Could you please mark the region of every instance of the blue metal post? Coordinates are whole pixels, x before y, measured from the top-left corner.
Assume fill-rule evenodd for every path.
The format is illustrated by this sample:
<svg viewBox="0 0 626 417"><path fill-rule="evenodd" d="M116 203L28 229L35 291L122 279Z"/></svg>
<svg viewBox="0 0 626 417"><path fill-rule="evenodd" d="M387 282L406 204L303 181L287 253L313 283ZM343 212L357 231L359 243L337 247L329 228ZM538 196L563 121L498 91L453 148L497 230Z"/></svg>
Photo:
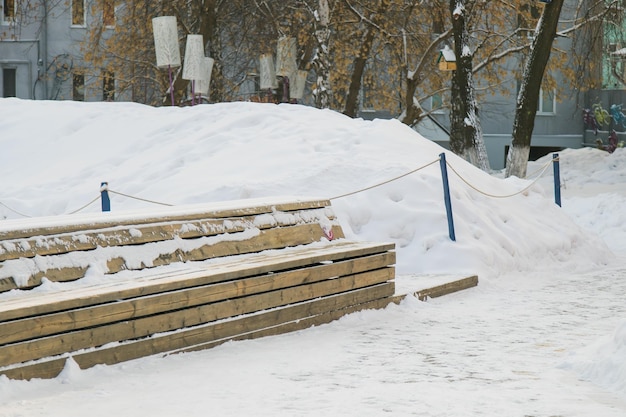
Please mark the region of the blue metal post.
<svg viewBox="0 0 626 417"><path fill-rule="evenodd" d="M101 192L101 200L102 212L109 212L110 210L110 200L108 192L108 184L107 182L103 182L102 181L100 190Z"/></svg>
<svg viewBox="0 0 626 417"><path fill-rule="evenodd" d="M553 156L554 187L555 203L559 206L561 206L561 201L560 178L559 153L554 153Z"/></svg>
<svg viewBox="0 0 626 417"><path fill-rule="evenodd" d="M448 222L449 236L452 241L456 241L451 203L446 162L445 153L440 153L440 166L442 174L443 189L444 195L444 199L446 210Z"/></svg>

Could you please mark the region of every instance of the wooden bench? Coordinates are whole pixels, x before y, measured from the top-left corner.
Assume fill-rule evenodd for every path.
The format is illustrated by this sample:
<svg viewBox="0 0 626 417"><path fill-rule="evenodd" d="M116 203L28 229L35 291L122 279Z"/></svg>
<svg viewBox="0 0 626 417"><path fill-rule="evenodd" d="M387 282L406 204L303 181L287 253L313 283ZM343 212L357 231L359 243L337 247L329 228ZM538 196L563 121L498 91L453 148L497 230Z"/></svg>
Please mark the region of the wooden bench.
<svg viewBox="0 0 626 417"><path fill-rule="evenodd" d="M381 308L394 300L394 244L346 241L328 200L274 199L232 202L209 206L165 209L147 215L138 213L103 214L4 222L0 223L0 291L14 290L0 295L0 373L12 378L54 377L62 370L69 356L83 369L98 364L112 364L149 355L207 348L226 341L282 333L332 321L348 313L367 308Z"/></svg>

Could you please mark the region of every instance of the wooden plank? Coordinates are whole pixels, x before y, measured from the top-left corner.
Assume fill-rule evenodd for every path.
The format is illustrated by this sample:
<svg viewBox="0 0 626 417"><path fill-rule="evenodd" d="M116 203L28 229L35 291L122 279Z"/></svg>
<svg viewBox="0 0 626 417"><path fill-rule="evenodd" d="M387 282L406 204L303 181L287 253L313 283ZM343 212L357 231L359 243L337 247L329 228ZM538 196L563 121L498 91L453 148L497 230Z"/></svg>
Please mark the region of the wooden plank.
<svg viewBox="0 0 626 417"><path fill-rule="evenodd" d="M161 222L148 224L119 226L95 231L86 231L29 238L0 241L0 261L22 258L31 258L37 255L41 256L56 255L76 251L94 250L98 247L105 247L142 244L170 240L176 238L191 239L228 233L235 233L254 228L265 229L307 223L317 223L324 219L334 220L326 216L327 209L319 209L301 210L284 215L272 216L267 219L268 213L258 215L213 219L201 219L184 222L180 221L165 223Z"/></svg>
<svg viewBox="0 0 626 417"><path fill-rule="evenodd" d="M228 240L219 240L214 243L209 243L192 250L186 251L179 249L169 252L162 253L154 259L146 259L145 263L131 267L124 257L115 257L107 261L108 274L116 273L125 270L137 270L166 265L178 262L200 261L213 258L252 253L272 249L281 249L287 247L304 245L326 239L325 233L319 224L301 224L298 225L261 230L258 235L250 237L246 239L238 237L238 233L233 233L228 236ZM26 289L40 285L42 277L46 276L49 280L60 282L72 281L83 277L87 268L87 264L83 267L73 266L34 272L28 278ZM4 291L18 288L14 280L2 281ZM333 231L337 237L343 236L340 226L333 226ZM54 258L59 259L67 255L51 255L51 262L54 263ZM134 247L122 248L132 254ZM171 250L169 244L165 250Z"/></svg>
<svg viewBox="0 0 626 417"><path fill-rule="evenodd" d="M366 308L381 308L385 307L394 291L393 283L386 283L367 288L355 290L350 292L278 308L283 312L270 311L233 318L224 322L207 324L174 332L109 347L78 353L71 355L83 370L98 364L114 364L146 356L174 351L192 346L190 350L205 349L229 340L252 338L302 329L334 320L346 314ZM22 364L12 367L0 368L0 374L12 379L51 378L56 377L65 366L65 357L57 357L34 363Z"/></svg>
<svg viewBox="0 0 626 417"><path fill-rule="evenodd" d="M238 340L254 339L269 336L273 336L290 332L306 329L311 327L329 323L351 313L369 309L383 309L389 305L391 298L387 296L385 298L381 298L359 304L349 306L341 309L335 310L304 318L298 318L288 322L271 326L263 329L250 331L242 334L192 346L167 353L174 354L209 349L229 341Z"/></svg>
<svg viewBox="0 0 626 417"><path fill-rule="evenodd" d="M197 346L207 342L232 338L239 335L246 335L258 330L332 311L341 310L347 307L389 297L394 291L394 283L385 283L379 285L287 306L251 315L236 317L231 319L139 340L130 346L120 345L105 349L100 349L91 355L89 353L73 355L82 370L100 363L111 364L146 356L171 351L189 346Z"/></svg>
<svg viewBox="0 0 626 417"><path fill-rule="evenodd" d="M470 288L478 285L478 276L471 276L461 279L457 280L440 285L418 291L415 295L418 299L424 301L428 298L434 298L449 294L455 292Z"/></svg>
<svg viewBox="0 0 626 417"><path fill-rule="evenodd" d="M394 275L394 267L377 270L275 291L223 301L201 306L137 319L33 340L0 346L0 367L12 364L99 346L113 342L144 337L149 335L222 319L330 295L370 286L393 279Z"/></svg>
<svg viewBox="0 0 626 417"><path fill-rule="evenodd" d="M245 200L217 203L209 205L165 208L154 210L149 215L141 214L137 215L132 212L114 212L85 215L70 215L45 218L23 219L19 221L4 221L0 226L0 241L58 234L74 233L82 231L112 228L121 226L138 225L153 223L182 222L204 219L212 219L248 216L279 211L286 212L301 210L330 207L330 201L322 199L298 199L290 200L280 199Z"/></svg>
<svg viewBox="0 0 626 417"><path fill-rule="evenodd" d="M7 344L125 320L130 320L156 314L254 294L321 281L327 279L379 269L392 265L395 261L395 254L390 252L378 254L326 264L305 267L298 269L224 282L188 288L149 296L116 301L109 303L20 319L0 323L0 344Z"/></svg>
<svg viewBox="0 0 626 417"><path fill-rule="evenodd" d="M325 262L333 262L387 252L394 249L394 243L351 242L339 240L319 246L306 246L227 259L214 263L192 269L183 265L180 270L163 273L148 271L139 272L129 280L107 284L102 283L94 287L78 288L61 292L32 295L25 291L23 297L3 301L0 305L0 322L110 302L116 300L126 299L230 280L293 269ZM395 263L395 252L389 252L391 262Z"/></svg>
<svg viewBox="0 0 626 417"><path fill-rule="evenodd" d="M0 279L0 293L16 289L30 289L40 285L44 277L54 282L69 282L77 280L84 277L88 268L87 266L69 266L71 267L59 268L51 268L44 271L39 271L34 273L28 277L28 281L24 287L18 287L12 277Z"/></svg>
<svg viewBox="0 0 626 417"><path fill-rule="evenodd" d="M245 240L223 240L213 244L208 244L189 251L179 251L172 253L163 254L151 262L155 267L177 262L201 261L214 258L238 255L310 244L327 238L320 224L302 224L302 225L274 228L260 231L259 235ZM110 273L120 272L109 267ZM131 269L127 267L123 269Z"/></svg>
<svg viewBox="0 0 626 417"><path fill-rule="evenodd" d="M35 378L49 379L57 377L65 366L67 354L55 358L27 364L17 364L16 366L0 368L0 375L4 375L8 378L18 380L29 380Z"/></svg>

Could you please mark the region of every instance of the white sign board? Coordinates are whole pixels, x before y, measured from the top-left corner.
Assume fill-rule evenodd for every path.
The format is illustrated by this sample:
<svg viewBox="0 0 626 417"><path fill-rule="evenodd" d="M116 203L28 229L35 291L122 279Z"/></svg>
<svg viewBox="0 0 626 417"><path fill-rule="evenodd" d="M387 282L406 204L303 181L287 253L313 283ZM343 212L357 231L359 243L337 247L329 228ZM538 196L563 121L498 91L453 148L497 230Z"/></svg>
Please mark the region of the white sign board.
<svg viewBox="0 0 626 417"><path fill-rule="evenodd" d="M290 37L282 37L278 39L277 48L276 76L283 76L292 77L297 70L296 55L297 51L296 38Z"/></svg>
<svg viewBox="0 0 626 417"><path fill-rule="evenodd" d="M202 64L202 72L206 77L203 79L196 80L196 92L208 98L209 93L209 89L212 71L214 63L214 59L209 57L203 57Z"/></svg>
<svg viewBox="0 0 626 417"><path fill-rule="evenodd" d="M161 68L174 67L179 67L181 64L180 50L179 48L176 16L160 16L152 19L154 40L155 46L157 67Z"/></svg>
<svg viewBox="0 0 626 417"><path fill-rule="evenodd" d="M290 79L290 98L295 99L302 99L304 93L307 76L308 72L303 70L299 70L294 74L293 79Z"/></svg>
<svg viewBox="0 0 626 417"><path fill-rule="evenodd" d="M274 60L272 54L262 54L259 59L260 77L260 90L274 89L278 88L278 84L275 71Z"/></svg>
<svg viewBox="0 0 626 417"><path fill-rule="evenodd" d="M188 80L202 80L206 78L206 74L202 70L202 62L205 56L204 53L204 44L202 35L188 35L186 44L183 69L182 78Z"/></svg>

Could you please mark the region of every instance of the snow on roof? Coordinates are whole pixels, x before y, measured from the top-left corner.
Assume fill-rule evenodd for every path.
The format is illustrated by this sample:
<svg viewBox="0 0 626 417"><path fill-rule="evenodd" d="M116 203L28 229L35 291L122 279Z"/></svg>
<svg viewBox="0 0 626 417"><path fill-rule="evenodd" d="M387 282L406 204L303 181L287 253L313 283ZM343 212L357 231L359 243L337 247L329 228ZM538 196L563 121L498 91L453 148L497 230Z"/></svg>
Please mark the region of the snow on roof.
<svg viewBox="0 0 626 417"><path fill-rule="evenodd" d="M450 47L446 45L440 52L441 55L446 61L451 62L456 62L456 57L454 52Z"/></svg>

